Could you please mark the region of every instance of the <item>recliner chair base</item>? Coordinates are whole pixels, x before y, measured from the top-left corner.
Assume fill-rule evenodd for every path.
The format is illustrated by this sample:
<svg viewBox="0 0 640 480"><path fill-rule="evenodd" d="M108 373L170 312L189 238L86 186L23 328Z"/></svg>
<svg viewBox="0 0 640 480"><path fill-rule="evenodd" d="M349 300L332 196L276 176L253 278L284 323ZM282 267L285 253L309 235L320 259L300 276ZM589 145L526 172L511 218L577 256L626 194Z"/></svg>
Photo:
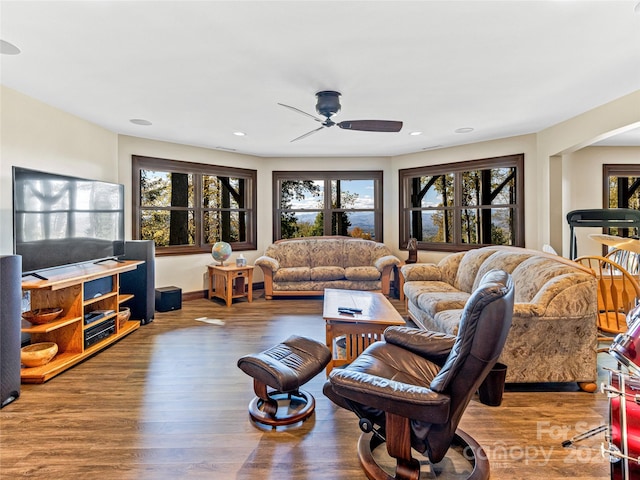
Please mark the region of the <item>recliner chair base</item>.
<svg viewBox="0 0 640 480"><path fill-rule="evenodd" d="M377 436L363 432L359 438L358 449L358 456L362 467L369 480L418 480L420 476L420 462L416 460L410 464L406 464L393 471L396 466L393 457L388 457L391 461L385 470L376 460L374 453L376 449L384 444ZM468 463L471 470L465 480L488 480L490 475L490 465L486 454L481 446L470 436L458 428L454 437L451 448L460 450L460 454ZM443 462L435 465L430 464L432 469L437 472L437 477L444 480L448 479L447 470L438 468ZM460 472L450 472L452 478L460 479Z"/></svg>

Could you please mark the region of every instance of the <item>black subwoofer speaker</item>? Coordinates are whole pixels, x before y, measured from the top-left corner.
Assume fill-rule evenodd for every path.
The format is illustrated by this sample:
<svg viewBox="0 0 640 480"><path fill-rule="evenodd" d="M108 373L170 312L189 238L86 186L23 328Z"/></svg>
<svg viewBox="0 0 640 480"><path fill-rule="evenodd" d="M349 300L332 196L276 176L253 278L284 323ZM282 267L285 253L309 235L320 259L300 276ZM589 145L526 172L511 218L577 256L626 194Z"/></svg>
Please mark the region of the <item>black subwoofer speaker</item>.
<svg viewBox="0 0 640 480"><path fill-rule="evenodd" d="M22 257L17 255L0 256L0 409L18 398L20 394L20 365L21 329L21 300L22 296L21 281Z"/></svg>
<svg viewBox="0 0 640 480"><path fill-rule="evenodd" d="M122 305L131 308L131 320L140 320L142 324L147 324L153 321L155 312L155 245L153 241L145 240L125 241L125 254L119 258L125 260L143 260L145 263L138 266L137 269L120 274L120 293L134 294L133 298Z"/></svg>
<svg viewBox="0 0 640 480"><path fill-rule="evenodd" d="M164 312L181 309L182 299L182 291L179 287L172 286L168 287L162 287L155 290L155 307L157 311Z"/></svg>

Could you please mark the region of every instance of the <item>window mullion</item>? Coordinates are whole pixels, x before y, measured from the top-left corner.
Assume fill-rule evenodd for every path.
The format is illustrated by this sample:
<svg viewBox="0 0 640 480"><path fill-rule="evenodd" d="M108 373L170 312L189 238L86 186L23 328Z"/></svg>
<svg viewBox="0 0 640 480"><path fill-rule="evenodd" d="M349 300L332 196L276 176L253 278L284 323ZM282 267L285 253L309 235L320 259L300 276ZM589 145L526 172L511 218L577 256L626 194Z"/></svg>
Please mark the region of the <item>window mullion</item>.
<svg viewBox="0 0 640 480"><path fill-rule="evenodd" d="M455 243L460 244L462 243L462 211L465 207L463 204L462 177L462 172L458 171L454 173L454 199L453 238Z"/></svg>
<svg viewBox="0 0 640 480"><path fill-rule="evenodd" d="M196 246L204 248L205 243L204 234L204 227L203 229L204 221L203 186L204 178L202 174L198 173L194 173L194 180L193 178L194 186L194 196L193 201L195 229L194 235L196 240Z"/></svg>
<svg viewBox="0 0 640 480"><path fill-rule="evenodd" d="M324 183L324 189L325 193L324 198L323 221L323 232L325 236L330 236L332 233L332 221L333 217L332 202L332 198L333 192L331 188L331 178L325 178Z"/></svg>

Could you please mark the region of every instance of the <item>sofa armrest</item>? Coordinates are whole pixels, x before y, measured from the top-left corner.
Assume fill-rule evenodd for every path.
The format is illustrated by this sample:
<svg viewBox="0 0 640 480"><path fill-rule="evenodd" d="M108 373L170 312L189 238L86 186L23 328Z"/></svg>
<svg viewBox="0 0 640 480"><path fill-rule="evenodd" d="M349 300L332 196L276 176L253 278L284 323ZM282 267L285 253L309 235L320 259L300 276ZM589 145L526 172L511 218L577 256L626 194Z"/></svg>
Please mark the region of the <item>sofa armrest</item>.
<svg viewBox="0 0 640 480"><path fill-rule="evenodd" d="M385 296L389 296L391 283L390 282L393 267L400 264L401 260L396 257L392 255L386 255L377 259L374 264L375 268L380 272L381 287L381 291Z"/></svg>
<svg viewBox="0 0 640 480"><path fill-rule="evenodd" d="M255 260L255 265L260 266L263 270L267 269L275 273L279 268L279 262L275 259L271 257L265 256L264 255Z"/></svg>
<svg viewBox="0 0 640 480"><path fill-rule="evenodd" d="M384 338L387 343L393 344L399 346L433 362L441 366L444 364L456 340L456 336L444 333L403 326L395 326L386 328L384 334Z"/></svg>
<svg viewBox="0 0 640 480"><path fill-rule="evenodd" d="M441 269L436 264L430 263L417 263L415 264L409 264L401 267L401 271L405 282L414 281L440 281L442 274Z"/></svg>
<svg viewBox="0 0 640 480"><path fill-rule="evenodd" d="M375 261L374 265L378 271L383 272L387 267L391 267L395 265L399 265L402 261L393 255L386 255L379 258Z"/></svg>
<svg viewBox="0 0 640 480"><path fill-rule="evenodd" d="M273 298L273 276L275 272L279 269L279 262L275 259L271 257L266 256L262 256L255 260L255 265L259 266L263 273L264 281L265 299L269 300Z"/></svg>

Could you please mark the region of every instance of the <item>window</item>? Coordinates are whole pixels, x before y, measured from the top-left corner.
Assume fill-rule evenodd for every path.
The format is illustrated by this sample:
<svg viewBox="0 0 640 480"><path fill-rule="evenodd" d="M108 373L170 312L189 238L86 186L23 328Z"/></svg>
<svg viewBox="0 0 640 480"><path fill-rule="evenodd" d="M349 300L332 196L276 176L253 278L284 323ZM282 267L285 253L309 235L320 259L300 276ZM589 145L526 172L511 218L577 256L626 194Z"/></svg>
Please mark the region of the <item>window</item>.
<svg viewBox="0 0 640 480"><path fill-rule="evenodd" d="M446 251L459 251L485 245L505 245L524 246L523 154L494 158L400 170L400 244L405 246L410 238L417 238L419 248Z"/></svg>
<svg viewBox="0 0 640 480"><path fill-rule="evenodd" d="M604 189L603 187L604 198L603 202L604 208L627 208L640 210L640 165L636 164L604 164L603 169ZM636 236L640 233L637 228L609 228L608 233L614 235L626 237Z"/></svg>
<svg viewBox="0 0 640 480"><path fill-rule="evenodd" d="M300 237L338 235L357 237L382 241L382 171L341 172L319 172L315 171L293 172L273 172L274 190L274 240Z"/></svg>
<svg viewBox="0 0 640 480"><path fill-rule="evenodd" d="M229 242L234 250L256 249L256 170L251 170L137 156L132 156L133 214L133 239L154 240L157 255L200 253L210 251L212 244L218 241Z"/></svg>

